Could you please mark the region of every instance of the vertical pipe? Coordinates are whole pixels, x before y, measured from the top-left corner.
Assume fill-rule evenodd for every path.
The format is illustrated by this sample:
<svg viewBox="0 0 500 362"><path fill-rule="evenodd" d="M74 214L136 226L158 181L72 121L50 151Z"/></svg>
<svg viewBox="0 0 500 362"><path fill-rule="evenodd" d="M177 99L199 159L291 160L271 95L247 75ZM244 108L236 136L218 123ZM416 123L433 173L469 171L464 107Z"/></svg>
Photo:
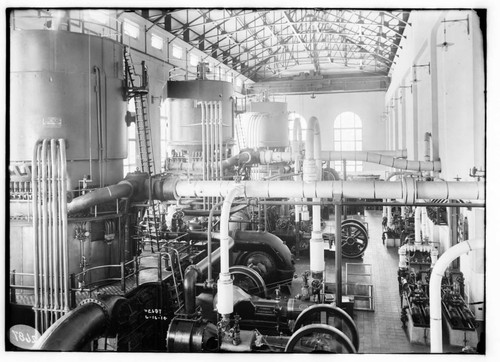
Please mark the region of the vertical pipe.
<svg viewBox="0 0 500 362"><path fill-rule="evenodd" d="M67 312L69 311L69 258L67 246L67 201L66 197L67 187L66 151L65 139L59 139L60 151L61 175L61 189L60 206L62 230L61 236L63 249L62 253L63 265L63 276L64 306L64 311Z"/></svg>
<svg viewBox="0 0 500 362"><path fill-rule="evenodd" d="M308 120L306 132L306 141L303 178L305 182L316 182L321 171L320 148L320 135L319 122L316 117L312 117ZM313 221L310 245L311 276L315 279L323 280L324 262L324 249L321 231L320 206L315 204L312 209L313 213ZM320 198L313 198L313 201L320 201Z"/></svg>
<svg viewBox="0 0 500 362"><path fill-rule="evenodd" d="M97 80L96 78L97 83L96 88L96 97L97 119L98 146L98 154L99 176L99 183L100 187L103 187L103 150L104 152L103 145L103 138L102 134L103 130L102 121L102 110L101 99L102 95L101 82L101 71L98 66L94 66L94 71L96 74Z"/></svg>
<svg viewBox="0 0 500 362"><path fill-rule="evenodd" d="M204 138L205 134L204 125L204 111L203 102L201 101L197 103L200 107L201 115L200 121L201 129L201 153L202 173L202 180L205 180L205 163L204 156L205 150L204 152L205 143ZM204 198L202 199L203 203L202 207L205 208Z"/></svg>
<svg viewBox="0 0 500 362"><path fill-rule="evenodd" d="M63 284L63 272L62 249L62 218L60 204L60 198L66 198L66 194L61 192L61 188L65 186L62 181L62 166L60 160L60 155L61 149L59 143L57 143L57 153L56 157L57 171L57 177L56 188L58 195L58 197L56 201L57 205L57 223L56 225L58 238L56 247L57 249L57 258L58 264L57 268L58 272L57 279L58 277L58 287L57 291L58 295L59 313L62 316L63 296L62 288Z"/></svg>
<svg viewBox="0 0 500 362"><path fill-rule="evenodd" d="M219 115L218 119L219 129L219 153L220 157L219 164L219 170L220 178L222 181L223 177L223 168L222 164L223 158L223 118L222 105L222 101L218 101L219 107Z"/></svg>
<svg viewBox="0 0 500 362"><path fill-rule="evenodd" d="M206 178L205 171L206 164L205 155L206 157L205 144L205 111L204 102L199 102L199 105L201 105L201 128L202 148L202 161L203 165L202 172L202 178L205 182Z"/></svg>
<svg viewBox="0 0 500 362"><path fill-rule="evenodd" d="M125 264L122 260L120 263L120 268L121 284L121 288L123 293L127 292L126 291L126 283L125 268Z"/></svg>
<svg viewBox="0 0 500 362"><path fill-rule="evenodd" d="M415 242L416 244L420 244L422 240L421 233L421 225L422 211L422 207L416 207L415 210L414 223L415 221Z"/></svg>
<svg viewBox="0 0 500 362"><path fill-rule="evenodd" d="M58 197L57 182L58 174L57 165L58 167L57 158L57 150L56 139L51 139L51 154L52 178L51 180L52 196L51 204L52 208L52 253L53 251L52 260L53 265L52 268L53 290L53 307L56 312L59 308L58 295L59 286L58 279L59 274L58 271L58 229L57 225L59 217L58 216Z"/></svg>
<svg viewBox="0 0 500 362"><path fill-rule="evenodd" d="M300 151L302 140L302 129L300 121L300 118L296 117L294 121L293 133L292 144L292 152L294 156L294 171L295 175L294 177L294 181L300 181L302 177L299 175L301 167L300 163L301 157ZM299 231L300 223L300 205L295 205L295 231L296 229L295 252L296 256L299 256L300 240L300 235ZM299 202L302 200L298 197L295 201Z"/></svg>
<svg viewBox="0 0 500 362"><path fill-rule="evenodd" d="M215 159L214 154L215 149L214 145L214 128L215 102L209 102L210 108L210 138L209 142L210 146L210 178L211 180L215 180L215 170L214 163ZM215 197L212 197L211 200L210 206L214 204L215 202Z"/></svg>
<svg viewBox="0 0 500 362"><path fill-rule="evenodd" d="M42 210L42 274L44 290L43 293L43 303L44 323L42 327L43 332L48 328L49 321L47 313L48 303L48 257L47 253L48 249L47 242L48 237L47 222L48 217L47 202L47 145L48 141L45 138L42 142L42 175L41 180L42 194L41 193Z"/></svg>
<svg viewBox="0 0 500 362"><path fill-rule="evenodd" d="M229 221L231 205L235 197L243 193L244 187L242 184L235 184L228 192L222 206L220 224L220 251L221 249L220 258L220 271L218 283L218 296L217 309L218 313L226 317L233 312L233 285L231 277L229 273Z"/></svg>
<svg viewBox="0 0 500 362"><path fill-rule="evenodd" d="M213 164L214 169L215 179L217 180L221 179L219 177L219 140L218 135L219 137L218 126L218 102L214 102L213 104L214 108L214 126L213 124L214 130L214 166Z"/></svg>
<svg viewBox="0 0 500 362"><path fill-rule="evenodd" d="M207 241L207 246L208 274L207 278L210 283L213 281L212 274L212 228L213 216L215 209L223 204L222 200L216 204L214 204L210 210L208 220Z"/></svg>
<svg viewBox="0 0 500 362"><path fill-rule="evenodd" d="M431 353L442 353L442 321L441 298L441 282L446 269L451 262L458 257L471 251L484 248L484 240L478 239L462 242L448 249L437 261L432 270L429 286L430 325L430 333Z"/></svg>
<svg viewBox="0 0 500 362"><path fill-rule="evenodd" d="M45 201L48 215L47 222L47 259L48 267L47 274L49 290L48 288L49 303L48 307L49 313L49 322L50 326L54 322L53 315L54 290L53 281L53 231L52 227L54 218L53 214L52 203L53 202L52 185L53 157L52 159L54 142L52 139L48 141L47 152L47 197Z"/></svg>
<svg viewBox="0 0 500 362"><path fill-rule="evenodd" d="M335 206L335 218L336 222L335 227L335 254L336 276L336 295L337 307L342 307L342 230L341 226L342 220L342 206L338 202Z"/></svg>
<svg viewBox="0 0 500 362"><path fill-rule="evenodd" d="M40 237L38 229L39 225L38 214L39 201L38 192L38 174L39 160L38 156L40 147L40 141L37 141L33 150L32 169L32 194L33 222L33 235L34 275L34 302L35 324L35 329L39 331L39 267L39 239Z"/></svg>
<svg viewBox="0 0 500 362"><path fill-rule="evenodd" d="M426 132L425 134L424 141L424 159L425 161L429 161L431 160L430 151L431 149L430 144L431 138L431 134L430 132Z"/></svg>

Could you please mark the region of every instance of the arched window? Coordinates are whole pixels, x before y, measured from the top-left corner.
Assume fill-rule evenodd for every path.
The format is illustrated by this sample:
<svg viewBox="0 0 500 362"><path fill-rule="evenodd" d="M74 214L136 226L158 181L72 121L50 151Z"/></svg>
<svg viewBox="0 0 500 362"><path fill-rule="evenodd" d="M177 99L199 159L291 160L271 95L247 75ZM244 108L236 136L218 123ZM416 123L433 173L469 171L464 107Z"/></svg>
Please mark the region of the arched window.
<svg viewBox="0 0 500 362"><path fill-rule="evenodd" d="M360 117L356 114L352 112L344 112L339 114L334 121L334 151L362 151L362 123ZM346 172L357 172L362 171L362 161L346 161ZM342 161L334 161L334 169L341 171L342 169Z"/></svg>

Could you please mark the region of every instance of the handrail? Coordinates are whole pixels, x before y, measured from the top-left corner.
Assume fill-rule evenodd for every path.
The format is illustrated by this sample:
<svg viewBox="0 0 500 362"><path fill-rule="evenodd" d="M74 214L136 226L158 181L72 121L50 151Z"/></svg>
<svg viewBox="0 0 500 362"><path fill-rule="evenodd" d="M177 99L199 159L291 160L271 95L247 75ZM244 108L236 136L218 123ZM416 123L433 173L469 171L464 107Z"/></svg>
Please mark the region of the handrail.
<svg viewBox="0 0 500 362"><path fill-rule="evenodd" d="M107 268L109 269L114 268L121 268L121 273L120 277L116 277L106 278L84 284L86 288L76 287L71 289L74 291L79 291L92 292L102 286L111 282L121 282L122 290L125 291L125 280L136 275L136 286L139 286L138 277L141 271L150 270L161 270L161 258L166 255L170 254L167 252L159 252L154 254L158 261L156 266L149 266L145 267L139 266L139 260L143 258L152 257L151 255L146 255L138 256L129 261L118 264L102 265L91 268L74 275L76 281L83 275L83 281L87 280L87 274L96 270L101 270ZM135 268L129 273L125 273L126 267L131 265Z"/></svg>

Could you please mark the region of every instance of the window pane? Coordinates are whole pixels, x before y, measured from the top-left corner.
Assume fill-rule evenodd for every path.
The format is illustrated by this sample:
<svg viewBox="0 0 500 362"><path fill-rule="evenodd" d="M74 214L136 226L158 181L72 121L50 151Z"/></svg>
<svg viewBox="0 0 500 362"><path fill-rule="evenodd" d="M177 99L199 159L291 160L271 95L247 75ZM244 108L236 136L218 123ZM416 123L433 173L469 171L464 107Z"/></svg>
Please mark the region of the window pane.
<svg viewBox="0 0 500 362"><path fill-rule="evenodd" d="M197 66L199 62L199 57L194 54L191 54L190 57L190 65L193 66Z"/></svg>
<svg viewBox="0 0 500 362"><path fill-rule="evenodd" d="M128 138L129 139L135 139L136 137L135 123L133 123L127 128Z"/></svg>
<svg viewBox="0 0 500 362"><path fill-rule="evenodd" d="M334 141L340 141L341 139L341 132L336 130L334 130Z"/></svg>
<svg viewBox="0 0 500 362"><path fill-rule="evenodd" d="M139 25L125 18L123 26L124 25L123 29L125 34L135 39L137 39L139 36Z"/></svg>
<svg viewBox="0 0 500 362"><path fill-rule="evenodd" d="M182 59L182 48L179 46L173 43L172 52L173 57L178 59Z"/></svg>
<svg viewBox="0 0 500 362"><path fill-rule="evenodd" d="M362 142L360 141L356 141L355 144L355 150L357 151L361 151L362 149Z"/></svg>
<svg viewBox="0 0 500 362"><path fill-rule="evenodd" d="M154 34L152 34L151 39L151 46L156 49L161 50L163 49L163 40L161 37Z"/></svg>
<svg viewBox="0 0 500 362"><path fill-rule="evenodd" d="M360 128L362 127L361 121L359 117L357 116L356 115L354 119L353 117L353 127Z"/></svg>
<svg viewBox="0 0 500 362"><path fill-rule="evenodd" d="M334 142L334 150L338 151L342 150L341 146L341 142L337 141L339 142Z"/></svg>
<svg viewBox="0 0 500 362"><path fill-rule="evenodd" d="M342 141L351 141L355 140L355 133L354 129L345 129L343 130L342 131Z"/></svg>
<svg viewBox="0 0 500 362"><path fill-rule="evenodd" d="M128 158L129 164L135 164L136 156L136 145L135 141L129 141Z"/></svg>
<svg viewBox="0 0 500 362"><path fill-rule="evenodd" d="M345 151L354 151L355 149L355 142L342 142L342 150Z"/></svg>
<svg viewBox="0 0 500 362"><path fill-rule="evenodd" d="M361 140L362 138L362 131L361 129L357 129L356 128L355 133L356 140Z"/></svg>

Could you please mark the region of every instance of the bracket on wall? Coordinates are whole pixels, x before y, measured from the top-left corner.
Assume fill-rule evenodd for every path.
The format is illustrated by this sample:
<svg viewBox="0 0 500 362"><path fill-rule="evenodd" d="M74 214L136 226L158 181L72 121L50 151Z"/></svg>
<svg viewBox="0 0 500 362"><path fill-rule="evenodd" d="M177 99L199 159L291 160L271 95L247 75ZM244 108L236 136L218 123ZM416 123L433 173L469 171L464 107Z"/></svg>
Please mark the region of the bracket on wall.
<svg viewBox="0 0 500 362"><path fill-rule="evenodd" d="M419 81L416 76L416 69L419 68L424 67L428 67L428 72L430 76L431 73L430 62L427 64L418 64L420 65L415 64L412 66L414 75L414 79L412 81L413 84L417 83Z"/></svg>
<svg viewBox="0 0 500 362"><path fill-rule="evenodd" d="M446 19L440 22L444 23L457 22L465 21L468 23L466 24L467 30L467 35L470 35L470 24L469 15L467 15L467 17L463 19L459 19L447 20Z"/></svg>
<svg viewBox="0 0 500 362"><path fill-rule="evenodd" d="M405 89L409 88L412 94L413 89L413 85L411 84L408 86L399 86L399 89Z"/></svg>

